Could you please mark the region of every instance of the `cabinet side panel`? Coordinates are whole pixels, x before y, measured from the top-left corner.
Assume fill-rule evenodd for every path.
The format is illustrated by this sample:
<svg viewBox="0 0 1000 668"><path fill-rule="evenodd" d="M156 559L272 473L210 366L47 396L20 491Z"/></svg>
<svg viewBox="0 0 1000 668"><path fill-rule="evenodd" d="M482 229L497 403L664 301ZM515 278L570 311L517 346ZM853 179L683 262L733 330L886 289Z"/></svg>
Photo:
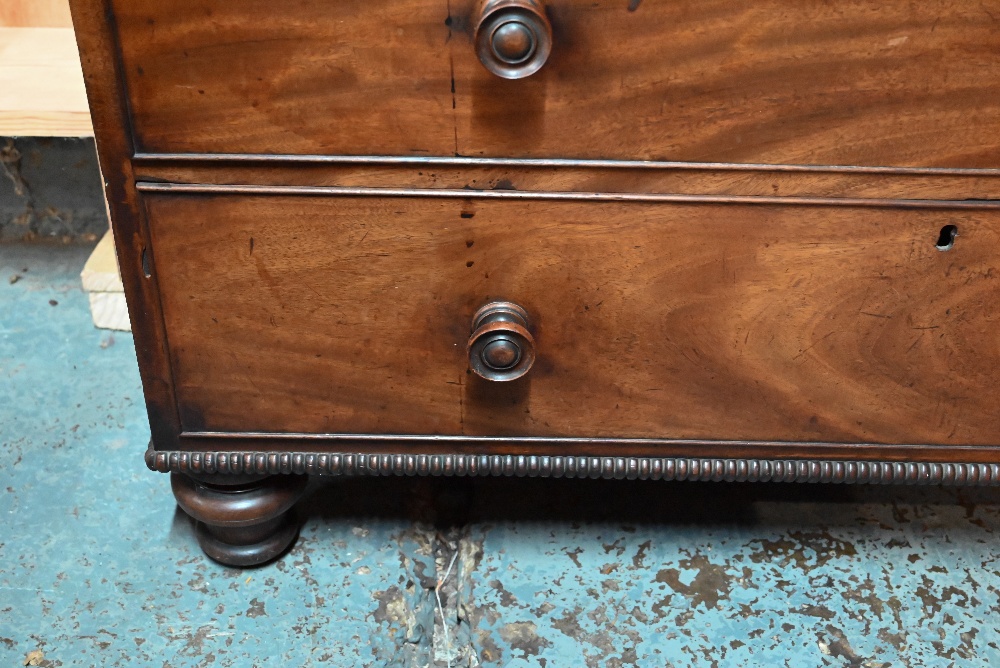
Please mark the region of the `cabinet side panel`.
<svg viewBox="0 0 1000 668"><path fill-rule="evenodd" d="M71 7L93 122L107 201L112 222L118 259L125 291L150 423L153 445L161 450L175 446L180 431L156 275L143 211L135 188L131 157L134 153L126 98L121 77L114 25L115 17L109 0L71 0Z"/></svg>

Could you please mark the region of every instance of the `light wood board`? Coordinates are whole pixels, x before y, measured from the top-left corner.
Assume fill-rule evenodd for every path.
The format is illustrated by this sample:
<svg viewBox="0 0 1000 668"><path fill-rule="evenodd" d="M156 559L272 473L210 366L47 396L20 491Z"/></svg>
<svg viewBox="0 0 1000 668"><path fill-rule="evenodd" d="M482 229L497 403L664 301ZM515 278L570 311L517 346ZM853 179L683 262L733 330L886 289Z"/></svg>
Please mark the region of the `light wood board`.
<svg viewBox="0 0 1000 668"><path fill-rule="evenodd" d="M91 136L93 131L73 28L16 27L0 27L0 136Z"/></svg>
<svg viewBox="0 0 1000 668"><path fill-rule="evenodd" d="M112 292L123 293L124 291L119 272L112 233L110 231L105 234L97 245L86 263L81 275L84 290L88 292Z"/></svg>
<svg viewBox="0 0 1000 668"><path fill-rule="evenodd" d="M95 248L81 273L81 279L84 290L88 292L92 317L95 327L125 331L130 331L131 327L125 298L116 257L112 234L109 230Z"/></svg>
<svg viewBox="0 0 1000 668"><path fill-rule="evenodd" d="M68 1L64 0L1 0L0 5L0 27L50 27L71 28L72 24Z"/></svg>

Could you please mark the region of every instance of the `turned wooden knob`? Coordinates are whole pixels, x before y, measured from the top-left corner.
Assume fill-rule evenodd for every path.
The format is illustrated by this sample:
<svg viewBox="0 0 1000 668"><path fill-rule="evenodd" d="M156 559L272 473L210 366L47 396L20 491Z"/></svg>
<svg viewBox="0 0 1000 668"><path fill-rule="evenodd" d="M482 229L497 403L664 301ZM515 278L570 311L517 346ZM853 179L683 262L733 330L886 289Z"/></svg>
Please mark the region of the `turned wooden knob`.
<svg viewBox="0 0 1000 668"><path fill-rule="evenodd" d="M486 380L499 381L510 381L521 377L529 371L535 359L534 340L528 329L528 317L526 311L518 305L508 302L492 302L479 309L473 319L472 333L468 343L469 364L472 371Z"/></svg>
<svg viewBox="0 0 1000 668"><path fill-rule="evenodd" d="M520 79L537 72L545 63L551 51L552 41L551 27L541 0L482 0L475 15L475 44L480 61L489 71L505 79Z"/></svg>

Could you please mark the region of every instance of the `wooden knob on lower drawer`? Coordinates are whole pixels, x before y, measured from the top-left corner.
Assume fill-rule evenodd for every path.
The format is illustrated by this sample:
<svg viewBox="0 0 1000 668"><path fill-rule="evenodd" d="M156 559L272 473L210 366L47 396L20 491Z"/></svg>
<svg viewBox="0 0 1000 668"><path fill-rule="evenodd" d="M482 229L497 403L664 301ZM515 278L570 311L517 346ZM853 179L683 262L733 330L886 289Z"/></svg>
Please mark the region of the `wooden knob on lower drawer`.
<svg viewBox="0 0 1000 668"><path fill-rule="evenodd" d="M480 60L487 70L505 79L521 79L536 72L546 63L552 47L552 30L541 0L481 0L474 19L476 49Z"/></svg>
<svg viewBox="0 0 1000 668"><path fill-rule="evenodd" d="M492 302L479 309L473 319L473 330L468 343L469 364L472 371L486 380L499 381L510 381L521 377L529 371L535 360L534 338L528 329L528 313L521 307L510 302Z"/></svg>

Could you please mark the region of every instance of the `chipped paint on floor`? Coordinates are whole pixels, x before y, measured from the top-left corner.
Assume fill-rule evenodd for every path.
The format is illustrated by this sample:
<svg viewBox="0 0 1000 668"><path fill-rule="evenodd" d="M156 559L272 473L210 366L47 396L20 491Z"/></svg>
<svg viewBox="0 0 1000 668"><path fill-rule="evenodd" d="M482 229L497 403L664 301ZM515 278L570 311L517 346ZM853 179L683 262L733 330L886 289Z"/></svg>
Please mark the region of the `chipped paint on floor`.
<svg viewBox="0 0 1000 668"><path fill-rule="evenodd" d="M619 523L569 523L554 531L551 523L502 522L469 526L469 540L480 545L482 556L470 574L467 590L473 635L491 653L484 665L556 665L572 650L586 666L700 665L711 666L796 665L851 666L1000 665L995 618L1000 597L995 534L1000 524L994 495L977 493L988 503L959 505L959 497L937 491L858 488L841 502L814 502L803 494L771 500L748 489L749 518L727 518L725 508L718 507L708 523L678 523L676 509L659 524L638 524L625 514ZM680 503L718 504L713 488L696 487Z"/></svg>
<svg viewBox="0 0 1000 668"><path fill-rule="evenodd" d="M315 482L299 511L305 522L299 543L277 563L247 572L221 567L202 558L187 519L175 509L167 477L146 471L141 458L148 437L131 336L93 330L77 276L88 248L0 245L0 607L0 662L6 665L312 666L834 666L1000 666L1000 574L996 541L1000 518L997 491L911 488L708 484L575 480L356 479Z"/></svg>

